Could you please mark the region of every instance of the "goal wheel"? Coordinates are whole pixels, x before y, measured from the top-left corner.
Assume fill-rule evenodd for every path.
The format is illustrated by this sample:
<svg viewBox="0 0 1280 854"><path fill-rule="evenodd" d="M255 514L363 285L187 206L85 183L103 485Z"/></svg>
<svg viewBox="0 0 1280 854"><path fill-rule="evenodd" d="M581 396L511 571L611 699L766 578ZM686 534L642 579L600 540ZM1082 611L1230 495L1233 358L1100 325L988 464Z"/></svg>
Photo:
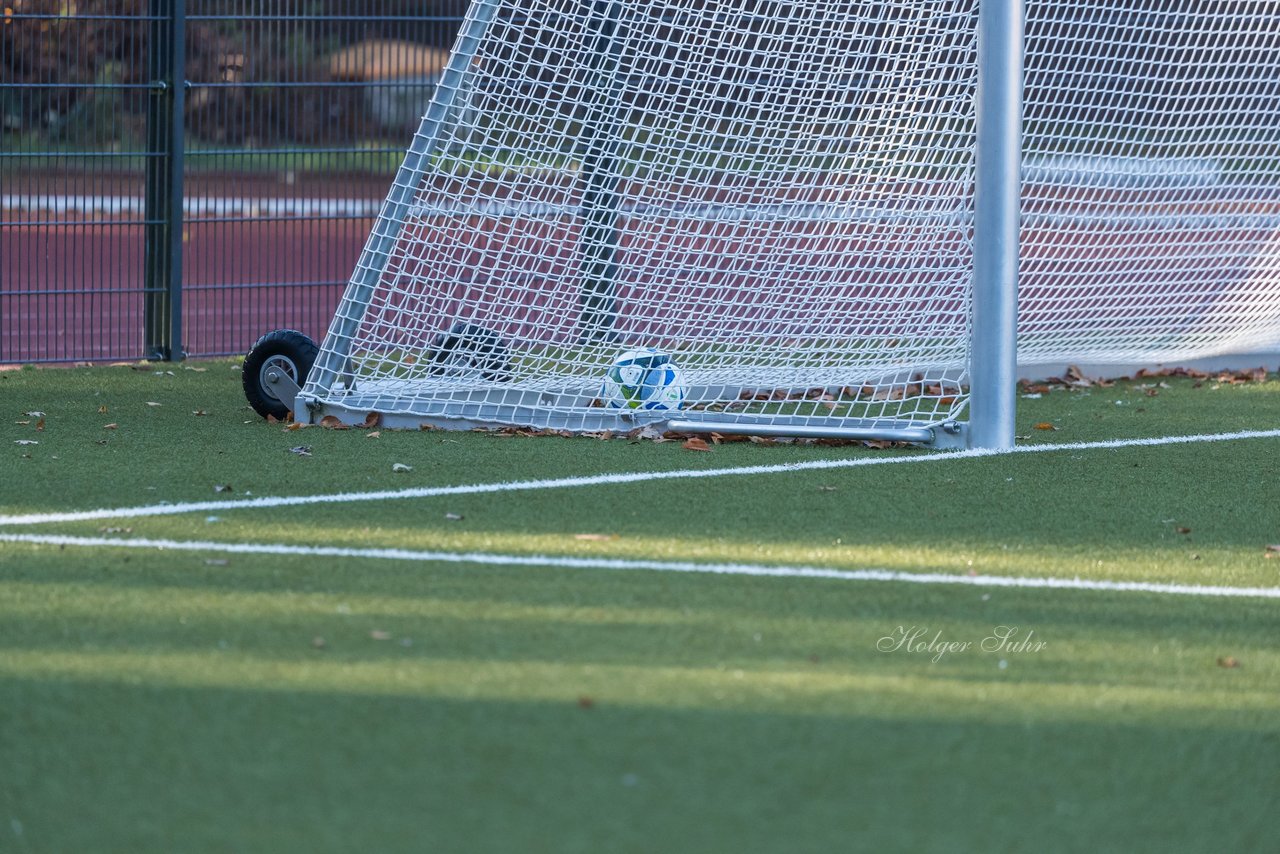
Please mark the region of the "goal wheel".
<svg viewBox="0 0 1280 854"><path fill-rule="evenodd" d="M430 374L460 376L479 374L485 380L509 383L512 379L512 362L509 345L497 333L478 325L459 321L452 324L447 332L438 334L426 356Z"/></svg>
<svg viewBox="0 0 1280 854"><path fill-rule="evenodd" d="M263 417L285 418L292 409L294 396L286 393L280 382L283 377L300 387L304 384L318 354L318 347L308 336L295 330L281 329L266 333L255 343L246 356L242 370L242 382L246 398L254 410Z"/></svg>

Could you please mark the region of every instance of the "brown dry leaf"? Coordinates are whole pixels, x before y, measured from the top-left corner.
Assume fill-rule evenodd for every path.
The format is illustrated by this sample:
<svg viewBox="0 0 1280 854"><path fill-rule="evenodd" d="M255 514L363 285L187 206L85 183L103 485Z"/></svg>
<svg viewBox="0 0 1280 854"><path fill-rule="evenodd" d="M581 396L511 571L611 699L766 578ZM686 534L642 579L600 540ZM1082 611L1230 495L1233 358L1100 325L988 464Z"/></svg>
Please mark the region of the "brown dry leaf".
<svg viewBox="0 0 1280 854"><path fill-rule="evenodd" d="M1182 535L1190 534L1192 529L1185 527L1178 527L1175 529L1178 534L1184 534Z"/></svg>
<svg viewBox="0 0 1280 854"><path fill-rule="evenodd" d="M381 431L375 430L365 434L365 438L376 439L381 437Z"/></svg>
<svg viewBox="0 0 1280 854"><path fill-rule="evenodd" d="M695 437L686 440L682 445L683 449L695 451L710 451L711 448L706 441L700 438Z"/></svg>
<svg viewBox="0 0 1280 854"><path fill-rule="evenodd" d="M36 431L43 431L45 428L45 418L41 418L36 421L35 426Z"/></svg>
<svg viewBox="0 0 1280 854"><path fill-rule="evenodd" d="M379 412L373 411L375 412L369 412L363 422L360 426L365 429L370 429L375 428L381 425L382 417Z"/></svg>
<svg viewBox="0 0 1280 854"><path fill-rule="evenodd" d="M1266 544L1264 555L1268 558L1275 558L1280 557L1280 544Z"/></svg>
<svg viewBox="0 0 1280 854"><path fill-rule="evenodd" d="M1086 377L1084 375L1077 365L1069 365L1066 370L1065 374L1066 384L1077 387L1085 388L1093 385L1093 381Z"/></svg>
<svg viewBox="0 0 1280 854"><path fill-rule="evenodd" d="M325 415L319 423L321 427L337 430L349 429L349 426L345 424L338 418L332 415Z"/></svg>
<svg viewBox="0 0 1280 854"><path fill-rule="evenodd" d="M272 424L280 423L280 420L273 415L269 413L266 417L267 423Z"/></svg>
<svg viewBox="0 0 1280 854"><path fill-rule="evenodd" d="M619 534L605 534L586 533L582 534L575 534L573 539L583 541L610 541L619 539Z"/></svg>
<svg viewBox="0 0 1280 854"><path fill-rule="evenodd" d="M13 422L17 425L23 426L27 426L31 424L31 420L20 420Z"/></svg>
<svg viewBox="0 0 1280 854"><path fill-rule="evenodd" d="M1041 422L1034 425L1035 429L1045 431L1056 431L1058 428L1053 424L1049 422Z"/></svg>
<svg viewBox="0 0 1280 854"><path fill-rule="evenodd" d="M104 425L102 429L110 430L114 430L118 428L118 423L109 423Z"/></svg>
<svg viewBox="0 0 1280 854"><path fill-rule="evenodd" d="M285 432L292 432L300 430L309 425L295 421L288 424L284 429Z"/></svg>
<svg viewBox="0 0 1280 854"><path fill-rule="evenodd" d="M577 701L579 708L584 709L589 709L593 708L595 701L591 697L583 695L579 697Z"/></svg>
<svg viewBox="0 0 1280 854"><path fill-rule="evenodd" d="M749 436L748 439L751 443L758 444L776 444L775 439L771 437L753 436Z"/></svg>
<svg viewBox="0 0 1280 854"><path fill-rule="evenodd" d="M1240 664L1236 658L1230 656L1217 658L1217 662L1218 666L1228 669L1234 669L1239 668Z"/></svg>

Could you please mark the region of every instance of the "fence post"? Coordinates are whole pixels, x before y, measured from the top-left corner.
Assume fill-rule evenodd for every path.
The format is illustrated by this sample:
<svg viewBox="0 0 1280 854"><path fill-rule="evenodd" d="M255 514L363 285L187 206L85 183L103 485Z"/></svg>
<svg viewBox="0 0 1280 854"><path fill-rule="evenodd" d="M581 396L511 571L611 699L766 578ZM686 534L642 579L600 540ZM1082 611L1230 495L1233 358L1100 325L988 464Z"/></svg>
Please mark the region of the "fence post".
<svg viewBox="0 0 1280 854"><path fill-rule="evenodd" d="M978 45L977 124L975 194L973 306L970 381L970 448L1007 449L1014 447L1017 367L1016 336L1020 217L1024 11L1023 0L980 0Z"/></svg>
<svg viewBox="0 0 1280 854"><path fill-rule="evenodd" d="M182 261L185 77L185 0L149 0L148 75L151 85L147 111L147 140L145 173L144 352L149 360L173 361L182 359Z"/></svg>

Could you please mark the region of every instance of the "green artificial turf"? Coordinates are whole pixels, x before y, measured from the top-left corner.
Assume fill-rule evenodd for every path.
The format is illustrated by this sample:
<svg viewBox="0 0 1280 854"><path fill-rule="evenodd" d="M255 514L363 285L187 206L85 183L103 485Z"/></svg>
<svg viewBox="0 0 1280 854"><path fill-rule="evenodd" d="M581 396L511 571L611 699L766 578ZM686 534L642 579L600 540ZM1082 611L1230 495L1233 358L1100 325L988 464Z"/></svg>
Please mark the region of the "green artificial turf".
<svg viewBox="0 0 1280 854"><path fill-rule="evenodd" d="M1267 850L1277 834L1275 774L1280 758L1280 612L1275 600L456 564L433 562L0 543L0 851L1180 851ZM0 527L6 533L532 554L1280 587L1280 561L1266 554L1280 539L1280 439L1083 450L749 476L197 513ZM739 443L696 452L668 443L389 431L284 430L245 410L234 363L0 372L0 515L648 471L926 455L927 451ZM1021 445L1275 428L1280 419L1280 380L1148 379L1019 398ZM1024 646L990 641L1005 625ZM911 632L930 649L894 644Z"/></svg>

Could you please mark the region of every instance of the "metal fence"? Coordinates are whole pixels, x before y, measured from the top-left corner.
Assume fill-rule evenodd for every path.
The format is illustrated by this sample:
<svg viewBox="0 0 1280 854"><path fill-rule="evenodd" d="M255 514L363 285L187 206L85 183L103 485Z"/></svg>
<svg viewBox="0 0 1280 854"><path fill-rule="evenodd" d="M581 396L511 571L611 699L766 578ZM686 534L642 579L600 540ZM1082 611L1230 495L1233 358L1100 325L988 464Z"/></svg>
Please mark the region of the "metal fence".
<svg viewBox="0 0 1280 854"><path fill-rule="evenodd" d="M463 0L7 0L0 32L0 363L171 359L241 353L269 329L288 326L321 338L436 80L466 6Z"/></svg>

